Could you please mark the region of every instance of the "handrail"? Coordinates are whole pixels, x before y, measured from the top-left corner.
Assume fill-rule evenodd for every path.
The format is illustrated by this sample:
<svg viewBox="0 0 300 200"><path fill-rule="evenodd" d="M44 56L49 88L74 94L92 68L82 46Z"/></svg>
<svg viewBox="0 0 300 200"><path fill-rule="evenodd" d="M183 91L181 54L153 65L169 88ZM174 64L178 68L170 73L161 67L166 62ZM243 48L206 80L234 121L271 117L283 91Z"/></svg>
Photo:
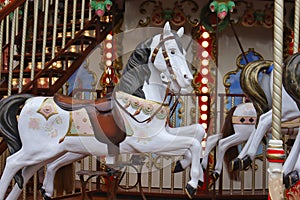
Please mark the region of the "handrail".
<svg viewBox="0 0 300 200"><path fill-rule="evenodd" d="M34 79L28 82L23 88L22 93L26 93L30 88L37 80L39 78L43 75L42 74L46 72L54 62L56 62L63 53L67 51L67 50L73 43L83 32L86 28L90 26L96 18L97 16L95 15L91 20L89 23L87 23L83 29L77 32L73 40L72 38L65 46L65 47L58 52L55 57L45 64L45 65L44 69L40 71L35 75Z"/></svg>
<svg viewBox="0 0 300 200"><path fill-rule="evenodd" d="M2 9L0 11L0 21L2 21L4 19L12 12L17 8L21 6L26 0L15 0L13 1L8 4Z"/></svg>

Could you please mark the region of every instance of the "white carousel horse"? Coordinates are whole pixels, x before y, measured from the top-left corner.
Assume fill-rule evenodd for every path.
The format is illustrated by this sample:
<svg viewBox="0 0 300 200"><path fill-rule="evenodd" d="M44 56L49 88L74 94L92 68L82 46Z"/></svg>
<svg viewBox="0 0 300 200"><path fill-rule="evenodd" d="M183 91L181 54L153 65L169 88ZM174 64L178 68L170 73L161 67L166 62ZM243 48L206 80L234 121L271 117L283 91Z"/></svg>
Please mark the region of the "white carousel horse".
<svg viewBox="0 0 300 200"><path fill-rule="evenodd" d="M271 128L272 122L272 111L271 107L272 103L273 76L272 63L271 61L256 61L248 64L244 67L241 76L241 85L244 92L252 101L257 112L258 123L255 131L252 135L254 136L248 140L243 150L238 157L231 162L232 170L242 170L249 166L254 158L260 143L266 132ZM300 99L299 92L299 77L299 71L298 66L300 57L298 53L290 57L283 68L282 106L281 113L282 111L282 122L293 120L300 117L299 104ZM299 179L298 173L292 170L299 168L296 165L300 149L299 143L300 135L298 130L298 135L291 151L283 166L284 176L284 183L287 188ZM260 72L263 72L263 76L261 80L257 77ZM291 181L285 181L287 180L293 180Z"/></svg>
<svg viewBox="0 0 300 200"><path fill-rule="evenodd" d="M249 102L237 105L230 109L226 116L222 130L220 134L216 134L208 136L206 144L205 153L201 163L202 167L206 170L208 165L209 155L215 146L217 146L216 151L216 163L214 167L214 170L211 175L213 182L217 180L222 170L224 160L227 165L230 161L238 155L238 150L236 146L243 143L253 136L253 134L251 134L255 128L256 114L253 104ZM230 177L233 179L237 179L239 174L230 172L229 170ZM228 165L226 170L230 169ZM230 148L234 146L236 148Z"/></svg>
<svg viewBox="0 0 300 200"><path fill-rule="evenodd" d="M168 127L166 123L170 107L165 102L169 92L178 93L183 92L185 88L189 87L193 78L185 59L185 52L178 39L183 35L183 27L174 34L171 30L168 22L164 25L163 33L155 36L140 44L132 54L116 89L110 97L99 99L94 102L78 101L68 98L59 96L55 97L33 97L27 94L13 95L0 101L1 110L0 115L1 122L0 126L1 134L7 141L11 155L7 158L5 167L0 182L0 200L4 199L8 187L14 175L17 182L7 199L16 200L21 193L21 189L32 175L42 166L54 161L59 162L63 165L67 162L71 162L86 155L103 156L111 155L115 156L119 153L145 153L149 152L161 155L191 155L191 165L190 178L185 189L187 195L192 198L195 193L199 180L203 182L203 172L199 162L202 149L200 142L205 134L204 128L199 124L183 127L174 128ZM18 120L16 118L17 112L23 104ZM81 132L76 128L79 126L85 127ZM52 195L52 191L46 191L46 195ZM22 174L18 173L22 169Z"/></svg>

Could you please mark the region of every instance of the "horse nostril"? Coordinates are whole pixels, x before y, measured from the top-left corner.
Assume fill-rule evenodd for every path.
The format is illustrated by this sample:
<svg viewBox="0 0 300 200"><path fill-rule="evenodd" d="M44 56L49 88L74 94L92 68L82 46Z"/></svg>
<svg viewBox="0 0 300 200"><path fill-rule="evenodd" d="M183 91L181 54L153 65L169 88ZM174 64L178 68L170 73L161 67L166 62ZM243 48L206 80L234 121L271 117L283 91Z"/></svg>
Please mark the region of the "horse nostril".
<svg viewBox="0 0 300 200"><path fill-rule="evenodd" d="M184 74L183 78L184 76L184 79L190 80L191 78L187 75L189 74Z"/></svg>

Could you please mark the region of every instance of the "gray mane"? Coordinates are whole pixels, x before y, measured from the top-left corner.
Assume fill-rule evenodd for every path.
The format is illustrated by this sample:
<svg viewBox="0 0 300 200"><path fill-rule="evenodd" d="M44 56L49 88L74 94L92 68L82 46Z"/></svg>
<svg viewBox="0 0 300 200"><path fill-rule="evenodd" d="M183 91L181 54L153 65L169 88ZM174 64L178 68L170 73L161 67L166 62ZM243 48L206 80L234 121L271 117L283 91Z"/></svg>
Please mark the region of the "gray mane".
<svg viewBox="0 0 300 200"><path fill-rule="evenodd" d="M151 51L151 50L150 46L152 42L152 38L148 40L139 44L131 55L123 71L121 78L117 87L118 90L143 98L145 98L145 95L143 91L143 87L144 81L149 81L150 76L151 74L148 63L149 58Z"/></svg>
<svg viewBox="0 0 300 200"><path fill-rule="evenodd" d="M145 95L143 89L143 85L145 81L148 82L151 74L149 67L153 66L152 65L151 63L148 63L151 51L151 47L150 47L153 38L151 38L139 44L131 55L124 69L123 70L121 78L117 87L115 88L118 90L141 98L145 98ZM181 52L182 54L183 52L183 48L180 42L179 37L176 32L172 32L175 37L175 40Z"/></svg>

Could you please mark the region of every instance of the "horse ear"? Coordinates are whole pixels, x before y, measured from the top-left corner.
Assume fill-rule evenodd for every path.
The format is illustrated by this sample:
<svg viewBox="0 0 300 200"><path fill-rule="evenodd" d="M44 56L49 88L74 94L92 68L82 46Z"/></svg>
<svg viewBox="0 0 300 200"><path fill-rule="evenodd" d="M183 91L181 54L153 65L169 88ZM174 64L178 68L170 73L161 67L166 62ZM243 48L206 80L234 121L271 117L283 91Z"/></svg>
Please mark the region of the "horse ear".
<svg viewBox="0 0 300 200"><path fill-rule="evenodd" d="M169 35L171 32L171 28L169 22L167 21L164 26L164 30L163 31L164 35Z"/></svg>
<svg viewBox="0 0 300 200"><path fill-rule="evenodd" d="M180 37L182 37L184 33L184 27L182 27L177 31L177 35Z"/></svg>

